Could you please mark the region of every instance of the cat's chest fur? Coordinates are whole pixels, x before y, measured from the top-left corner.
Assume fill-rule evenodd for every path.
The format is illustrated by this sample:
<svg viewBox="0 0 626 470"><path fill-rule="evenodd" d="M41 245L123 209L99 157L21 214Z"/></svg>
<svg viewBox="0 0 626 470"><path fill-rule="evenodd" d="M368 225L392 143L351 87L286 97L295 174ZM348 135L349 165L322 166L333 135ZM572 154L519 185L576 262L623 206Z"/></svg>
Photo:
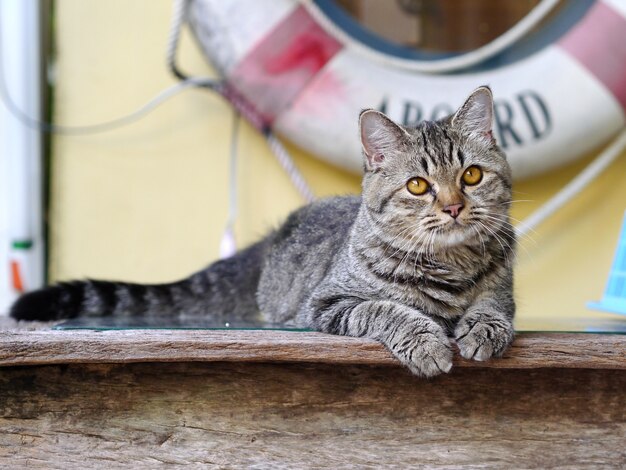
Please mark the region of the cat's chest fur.
<svg viewBox="0 0 626 470"><path fill-rule="evenodd" d="M465 247L460 248L454 257L428 255L417 252L404 252L395 250L390 254L390 247L382 245L365 247L356 247L352 252L350 276L368 284L368 288L374 296L395 300L409 306L416 307L432 315L447 318L455 318L463 314L481 289L481 281L489 269L489 256L485 257Z"/></svg>
<svg viewBox="0 0 626 470"><path fill-rule="evenodd" d="M482 289L482 281L492 268L494 260L490 252L482 247L460 245L435 253L429 250L427 245L414 244L392 243L371 230L369 236L354 236L348 255L350 267L343 274L362 284L375 296L397 301L409 306L416 307L432 315L447 318L455 318L461 316Z"/></svg>

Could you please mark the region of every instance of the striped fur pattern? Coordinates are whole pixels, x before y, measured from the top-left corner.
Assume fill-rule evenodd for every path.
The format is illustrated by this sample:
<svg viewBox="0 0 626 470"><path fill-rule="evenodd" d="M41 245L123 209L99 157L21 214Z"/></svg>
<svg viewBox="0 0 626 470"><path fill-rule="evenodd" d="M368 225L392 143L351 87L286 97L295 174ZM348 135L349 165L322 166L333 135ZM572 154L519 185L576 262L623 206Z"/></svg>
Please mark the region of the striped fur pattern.
<svg viewBox="0 0 626 470"><path fill-rule="evenodd" d="M321 200L293 212L278 230L231 258L216 263L178 283L154 286L88 281L64 283L25 295L13 307L12 316L24 319L48 319L87 315L211 315L226 319L262 319L269 322L308 327L327 333L373 338L386 346L413 374L428 377L451 370L453 340L464 357L482 361L502 354L513 339L513 271L515 240L508 213L511 200L511 175L509 166L491 134L492 114L492 93L486 86L477 89L455 115L439 122L423 122L415 128L404 128L377 111L365 110L360 117L365 172L361 197L338 197ZM428 191L418 196L407 191L407 180L420 177L428 182ZM468 167L478 167L483 174L479 184L466 185L461 177Z"/></svg>

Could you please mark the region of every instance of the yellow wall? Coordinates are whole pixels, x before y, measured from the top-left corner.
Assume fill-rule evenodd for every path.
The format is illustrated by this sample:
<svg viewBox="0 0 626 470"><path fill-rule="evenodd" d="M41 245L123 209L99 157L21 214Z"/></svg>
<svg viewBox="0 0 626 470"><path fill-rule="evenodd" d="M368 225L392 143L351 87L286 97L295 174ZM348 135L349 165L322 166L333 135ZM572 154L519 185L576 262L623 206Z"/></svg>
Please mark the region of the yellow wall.
<svg viewBox="0 0 626 470"><path fill-rule="evenodd" d="M227 215L228 167L232 114L225 102L203 90L190 90L180 94L137 123L112 132L80 137L58 136L53 139L50 250L50 278L56 280L86 277L151 282L167 281L182 277L215 259ZM56 0L56 42L58 57L56 72L55 121L61 124L85 124L106 121L134 110L174 82L166 69L164 59L171 4L170 0ZM584 302L600 297L614 250L621 218L626 205L626 158L622 158L600 180L532 235L534 242L524 242L518 261L517 292L520 308L518 326L533 327L532 319L557 315L585 315ZM266 147L264 140L245 124L239 130L239 216L236 227L239 244L246 244L280 222L289 211L303 203ZM358 192L359 177L335 170L290 145L297 164L318 196ZM522 219L580 170L581 163L516 186L515 199L533 200L514 204L513 216ZM212 73L189 36L183 36L179 60L183 68L199 76Z"/></svg>

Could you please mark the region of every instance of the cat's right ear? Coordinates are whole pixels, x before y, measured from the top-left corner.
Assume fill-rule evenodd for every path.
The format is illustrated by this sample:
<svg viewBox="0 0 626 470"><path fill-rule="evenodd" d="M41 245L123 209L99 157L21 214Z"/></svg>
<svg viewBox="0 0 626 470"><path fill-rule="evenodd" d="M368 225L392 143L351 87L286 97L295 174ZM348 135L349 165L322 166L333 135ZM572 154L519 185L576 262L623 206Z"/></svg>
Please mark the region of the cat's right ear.
<svg viewBox="0 0 626 470"><path fill-rule="evenodd" d="M492 131L494 111L493 98L491 90L488 86L481 86L472 92L465 102L452 118L452 125L460 129L469 134L490 141L494 140Z"/></svg>
<svg viewBox="0 0 626 470"><path fill-rule="evenodd" d="M366 171L374 171L380 168L385 162L390 157L402 147L402 143L409 135L403 128L395 123L383 113L372 109L367 109L361 112L359 119L360 136L365 160L365 165Z"/></svg>

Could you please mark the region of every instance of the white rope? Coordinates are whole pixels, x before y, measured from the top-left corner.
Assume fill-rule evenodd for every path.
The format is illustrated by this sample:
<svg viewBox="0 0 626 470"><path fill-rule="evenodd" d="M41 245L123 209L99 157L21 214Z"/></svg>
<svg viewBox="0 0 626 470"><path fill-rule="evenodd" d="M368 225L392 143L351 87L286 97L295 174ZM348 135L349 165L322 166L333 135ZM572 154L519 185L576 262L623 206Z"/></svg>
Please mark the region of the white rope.
<svg viewBox="0 0 626 470"><path fill-rule="evenodd" d="M308 203L312 202L315 198L314 194L302 175L295 165L292 158L281 142L271 131L266 137L270 149L291 180L296 189L304 200Z"/></svg>
<svg viewBox="0 0 626 470"><path fill-rule="evenodd" d="M266 122L263 117L254 106L253 104L240 94L226 82L213 88L224 97L251 125L265 136L271 151L276 159L286 172L299 193L306 202L312 202L315 198L312 191L302 175L297 168L290 154L284 147L278 138L272 133L271 128L267 127Z"/></svg>
<svg viewBox="0 0 626 470"><path fill-rule="evenodd" d="M55 124L34 118L23 111L14 101L9 91L6 83L4 70L0 60L0 98L12 115L26 126L39 131L67 135L85 135L106 132L132 123L142 118L170 98L187 89L197 87L211 87L215 86L215 80L207 77L201 77L189 78L179 82L161 91L153 98L140 108L126 115L107 121L91 125L77 126ZM0 49L4 46L0 43Z"/></svg>
<svg viewBox="0 0 626 470"><path fill-rule="evenodd" d="M341 41L356 49L361 53L380 63L387 65L417 72L430 73L443 73L461 70L486 61L511 46L539 24L554 8L560 0L543 0L515 25L504 33L490 42L479 48L461 55L445 59L425 61L395 57L379 52L355 40L330 20L326 16L312 0L300 0L310 13L324 28Z"/></svg>
<svg viewBox="0 0 626 470"><path fill-rule="evenodd" d="M162 91L140 108L126 115L104 122L91 125L77 126L58 125L36 119L23 112L15 103L9 94L4 81L2 71L0 71L0 95L5 105L14 116L27 127L44 132L66 135L87 135L110 131L130 124L139 120L170 98L189 88L195 88L200 86L204 86L214 83L211 79L190 78L184 81L179 82Z"/></svg>
<svg viewBox="0 0 626 470"><path fill-rule="evenodd" d="M186 0L173 0L172 7L172 13L168 38L167 42L166 61L169 68L174 71L176 70L175 59L180 35L180 31L182 26L186 4Z"/></svg>
<svg viewBox="0 0 626 470"><path fill-rule="evenodd" d="M229 207L227 220L224 232L220 244L219 251L219 255L222 260L235 254L237 250L236 240L234 230L234 226L237 218L238 206L238 181L237 177L238 157L238 140L239 132L240 114L235 112L233 116L233 121L231 135L229 179Z"/></svg>
<svg viewBox="0 0 626 470"><path fill-rule="evenodd" d="M626 149L626 130L622 130L610 145L583 170L570 182L565 186L543 205L520 224L516 229L517 236L524 236L561 208L566 203L572 199L581 192Z"/></svg>

